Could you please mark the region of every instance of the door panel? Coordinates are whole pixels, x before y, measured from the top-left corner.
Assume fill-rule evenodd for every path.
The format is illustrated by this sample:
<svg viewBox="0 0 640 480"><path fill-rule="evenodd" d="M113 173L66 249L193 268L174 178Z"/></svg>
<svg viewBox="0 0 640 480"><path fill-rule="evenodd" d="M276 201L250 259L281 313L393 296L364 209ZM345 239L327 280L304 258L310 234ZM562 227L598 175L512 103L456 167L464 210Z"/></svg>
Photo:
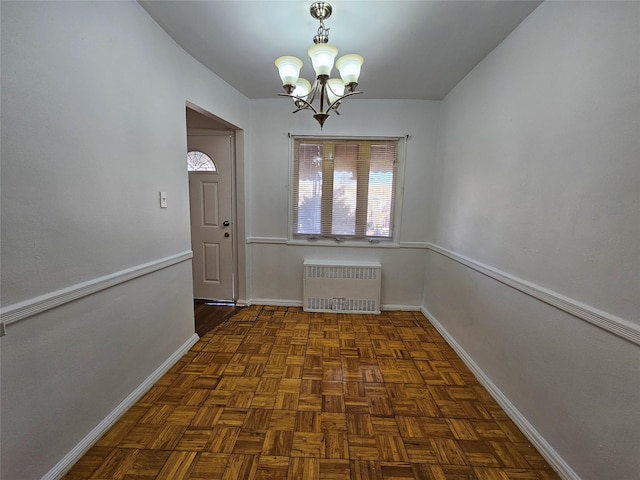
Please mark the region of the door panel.
<svg viewBox="0 0 640 480"><path fill-rule="evenodd" d="M216 167L216 172L189 172L189 182L193 260L193 285L195 298L225 301L234 301L234 273L232 223L232 177L231 172L232 150L232 136L228 135L188 135L188 151L198 150L205 153L212 158Z"/></svg>
<svg viewBox="0 0 640 480"><path fill-rule="evenodd" d="M204 243L204 273L205 271L204 280L210 282L220 282L220 251L219 244Z"/></svg>
<svg viewBox="0 0 640 480"><path fill-rule="evenodd" d="M219 227L219 211L218 204L219 198L217 184L218 183L203 181L201 183L202 193L201 191L203 205L202 206L203 213L202 226ZM208 206L208 208L204 207Z"/></svg>

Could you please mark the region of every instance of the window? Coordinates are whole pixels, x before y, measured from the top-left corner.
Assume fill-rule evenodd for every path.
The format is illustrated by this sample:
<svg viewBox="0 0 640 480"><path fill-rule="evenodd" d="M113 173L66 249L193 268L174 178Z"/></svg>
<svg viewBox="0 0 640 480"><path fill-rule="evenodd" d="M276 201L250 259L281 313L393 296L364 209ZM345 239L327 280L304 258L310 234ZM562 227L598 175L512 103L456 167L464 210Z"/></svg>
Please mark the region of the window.
<svg viewBox="0 0 640 480"><path fill-rule="evenodd" d="M212 159L206 153L199 151L196 150L188 152L187 157L187 165L188 171L205 171L216 172L217 170L215 165Z"/></svg>
<svg viewBox="0 0 640 480"><path fill-rule="evenodd" d="M293 151L293 223L292 234L294 238L333 238L337 240L356 239L392 239L393 227L396 173L399 139L340 139L318 138L294 138Z"/></svg>

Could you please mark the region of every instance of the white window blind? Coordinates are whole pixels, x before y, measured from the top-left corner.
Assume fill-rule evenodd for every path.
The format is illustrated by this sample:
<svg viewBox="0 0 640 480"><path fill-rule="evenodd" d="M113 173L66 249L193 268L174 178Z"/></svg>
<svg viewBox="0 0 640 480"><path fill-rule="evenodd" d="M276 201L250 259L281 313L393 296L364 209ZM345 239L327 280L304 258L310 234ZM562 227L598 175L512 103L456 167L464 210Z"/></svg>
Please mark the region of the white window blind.
<svg viewBox="0 0 640 480"><path fill-rule="evenodd" d="M393 232L393 220L398 148L398 140L294 138L293 189L293 237L329 237L341 239L358 238L391 239Z"/></svg>

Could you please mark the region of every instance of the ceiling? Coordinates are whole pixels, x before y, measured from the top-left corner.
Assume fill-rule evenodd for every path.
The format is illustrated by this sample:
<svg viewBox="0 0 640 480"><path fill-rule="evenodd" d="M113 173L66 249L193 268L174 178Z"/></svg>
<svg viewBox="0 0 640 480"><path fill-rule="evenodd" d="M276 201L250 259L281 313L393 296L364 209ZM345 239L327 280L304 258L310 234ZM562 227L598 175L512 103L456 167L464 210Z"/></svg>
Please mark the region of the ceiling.
<svg viewBox="0 0 640 480"><path fill-rule="evenodd" d="M360 53L365 60L359 82L360 98L440 100L531 13L541 1L495 1L367 0L330 0L334 12L324 25L330 29L330 43L338 48L338 56L348 53ZM219 0L211 1L170 1L139 0L140 4L181 47L220 77L249 98L273 98L283 91L274 60L280 55L295 55L305 62L300 75L312 81L314 76L307 52L320 23L308 14L312 0L292 1Z"/></svg>

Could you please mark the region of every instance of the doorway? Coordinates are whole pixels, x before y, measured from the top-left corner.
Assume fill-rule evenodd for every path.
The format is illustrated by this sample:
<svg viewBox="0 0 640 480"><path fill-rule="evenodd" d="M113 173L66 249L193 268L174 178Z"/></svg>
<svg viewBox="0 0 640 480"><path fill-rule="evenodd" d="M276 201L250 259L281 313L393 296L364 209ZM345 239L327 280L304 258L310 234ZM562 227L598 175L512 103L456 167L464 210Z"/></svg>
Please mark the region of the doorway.
<svg viewBox="0 0 640 480"><path fill-rule="evenodd" d="M237 300L236 274L237 256L234 178L235 156L235 131L216 120L187 107L187 157L186 162L188 166L191 239L193 255L193 291L194 299L216 302L233 303Z"/></svg>

